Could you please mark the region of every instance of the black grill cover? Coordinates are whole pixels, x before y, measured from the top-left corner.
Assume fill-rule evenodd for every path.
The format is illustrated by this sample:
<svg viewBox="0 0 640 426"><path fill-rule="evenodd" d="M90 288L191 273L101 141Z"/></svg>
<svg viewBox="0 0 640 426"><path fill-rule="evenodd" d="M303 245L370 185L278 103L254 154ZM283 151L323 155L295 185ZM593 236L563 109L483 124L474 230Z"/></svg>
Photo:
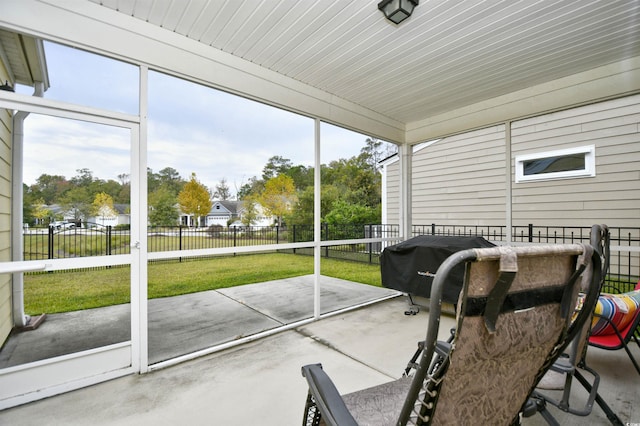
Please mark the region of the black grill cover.
<svg viewBox="0 0 640 426"><path fill-rule="evenodd" d="M430 296L433 277L421 275L417 272L427 272L434 275L441 263L453 253L470 248L492 247L496 246L482 237L442 236L435 236L425 235L415 237L384 249L380 258L382 283L384 287L398 290L413 295L425 297ZM458 296L461 289L464 277L464 263L455 267L446 282L443 291L443 301L457 305Z"/></svg>

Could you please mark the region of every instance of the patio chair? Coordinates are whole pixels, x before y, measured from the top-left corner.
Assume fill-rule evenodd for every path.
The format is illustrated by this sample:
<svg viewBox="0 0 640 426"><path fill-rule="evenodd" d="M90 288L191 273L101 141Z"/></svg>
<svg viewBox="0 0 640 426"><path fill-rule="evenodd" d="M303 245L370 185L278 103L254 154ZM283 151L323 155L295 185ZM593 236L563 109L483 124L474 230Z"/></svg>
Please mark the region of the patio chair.
<svg viewBox="0 0 640 426"><path fill-rule="evenodd" d="M640 367L638 363L628 347L628 343L633 339L640 349L640 341L636 335L640 330L640 280L635 287L635 290L627 293L619 294L605 294L601 295L596 311L597 322L594 326L594 332L589 338L589 345L608 350L615 350L624 349L634 366L639 375L640 373ZM620 313L620 308L626 306L626 312Z"/></svg>
<svg viewBox="0 0 640 426"><path fill-rule="evenodd" d="M546 403L550 403L564 412L580 416L588 416L592 411L593 405L596 401L613 425L622 425L622 422L598 393L600 375L586 364L586 353L592 324L593 310L591 316L585 323L567 349L566 353L560 356L540 382L533 394L525 413L527 417L539 411L549 425L558 425L557 421L546 409ZM610 237L607 225L592 225L590 243L600 256L602 264L602 273L600 282L593 281L587 272L583 274L581 287L582 291L587 291L587 286L595 284L600 292L608 270L609 262ZM587 391L588 395L585 404L577 408L570 405L574 381L575 378ZM584 370L593 378L590 382L583 373ZM560 395L554 394L550 391L561 391Z"/></svg>
<svg viewBox="0 0 640 426"><path fill-rule="evenodd" d="M449 257L438 269L431 291L429 319L425 344L414 375L342 396L319 363L301 367L309 387L303 425L358 425L518 424L521 410L539 380L575 336L589 316L597 298L596 285L584 297L584 308L571 318L577 299L579 276L588 268L592 268L592 280L600 281L600 258L589 245L572 244L517 247L500 247L463 250ZM449 343L437 341L440 318L443 285L452 268L466 262L464 283L459 298L455 330Z"/></svg>

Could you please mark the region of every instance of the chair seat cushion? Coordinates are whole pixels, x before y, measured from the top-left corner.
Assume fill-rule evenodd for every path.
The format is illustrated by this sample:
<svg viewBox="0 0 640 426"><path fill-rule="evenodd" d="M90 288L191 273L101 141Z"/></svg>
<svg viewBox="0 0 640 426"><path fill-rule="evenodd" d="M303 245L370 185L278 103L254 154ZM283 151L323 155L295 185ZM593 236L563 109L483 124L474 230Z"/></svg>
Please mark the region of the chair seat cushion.
<svg viewBox="0 0 640 426"><path fill-rule="evenodd" d="M594 313L591 334L595 336L615 334L614 328L610 325L613 323L618 330L623 330L633 319L638 309L640 309L640 289L621 294L610 294L602 293L599 297ZM607 319L611 322L610 324Z"/></svg>
<svg viewBox="0 0 640 426"><path fill-rule="evenodd" d="M395 381L376 386L345 395L342 395L345 404L354 418L360 426L391 426L396 425L402 406L407 396L412 377L404 377Z"/></svg>

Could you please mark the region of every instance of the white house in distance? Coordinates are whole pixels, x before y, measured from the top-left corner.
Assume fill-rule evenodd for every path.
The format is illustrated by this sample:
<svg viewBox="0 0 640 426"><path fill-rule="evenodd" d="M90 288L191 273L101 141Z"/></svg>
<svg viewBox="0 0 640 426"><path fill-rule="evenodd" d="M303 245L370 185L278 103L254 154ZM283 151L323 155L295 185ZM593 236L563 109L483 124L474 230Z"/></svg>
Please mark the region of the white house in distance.
<svg viewBox="0 0 640 426"><path fill-rule="evenodd" d="M211 210L205 220L206 226L219 225L226 227L227 226L233 226L237 223L242 221L246 211L243 201L223 200L225 201L215 201L212 206ZM256 204L257 215L251 226L256 226L260 227L265 226L271 226L274 222L274 218L266 214L264 209L261 204Z"/></svg>
<svg viewBox="0 0 640 426"><path fill-rule="evenodd" d="M205 218L205 223L207 227L210 226L219 225L224 227L228 226L236 220L240 220L240 201L222 200L214 202L210 211Z"/></svg>
<svg viewBox="0 0 640 426"><path fill-rule="evenodd" d="M82 226L91 226L95 224L105 226L130 225L130 215L129 211L130 207L128 204L114 204L113 210L109 206L104 206L97 215L86 218L86 225Z"/></svg>
<svg viewBox="0 0 640 426"><path fill-rule="evenodd" d="M243 218L246 212L243 201L229 200L214 201L211 209L204 219L199 222L205 227L214 226L220 226L224 227L233 226L237 226L242 223ZM265 213L264 209L260 204L256 204L257 215L251 225L258 227L270 226L274 224L274 218ZM188 215L181 214L180 219L180 223L184 225L193 222Z"/></svg>

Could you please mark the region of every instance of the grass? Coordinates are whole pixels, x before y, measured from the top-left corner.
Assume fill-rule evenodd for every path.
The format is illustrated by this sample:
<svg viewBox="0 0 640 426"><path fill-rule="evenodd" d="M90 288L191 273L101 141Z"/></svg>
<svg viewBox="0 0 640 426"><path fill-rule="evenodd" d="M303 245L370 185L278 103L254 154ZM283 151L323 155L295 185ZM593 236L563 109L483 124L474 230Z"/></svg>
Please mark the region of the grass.
<svg viewBox="0 0 640 426"><path fill-rule="evenodd" d="M148 269L148 298L154 298L172 296L305 275L313 273L313 257L278 253L272 254L258 254L218 257L212 259L150 263ZM25 294L25 312L31 315L46 313L68 312L130 302L130 267L116 267L105 269L33 274L25 274L24 280ZM323 275L381 287L380 269L378 265L323 258L321 262L321 271Z"/></svg>

